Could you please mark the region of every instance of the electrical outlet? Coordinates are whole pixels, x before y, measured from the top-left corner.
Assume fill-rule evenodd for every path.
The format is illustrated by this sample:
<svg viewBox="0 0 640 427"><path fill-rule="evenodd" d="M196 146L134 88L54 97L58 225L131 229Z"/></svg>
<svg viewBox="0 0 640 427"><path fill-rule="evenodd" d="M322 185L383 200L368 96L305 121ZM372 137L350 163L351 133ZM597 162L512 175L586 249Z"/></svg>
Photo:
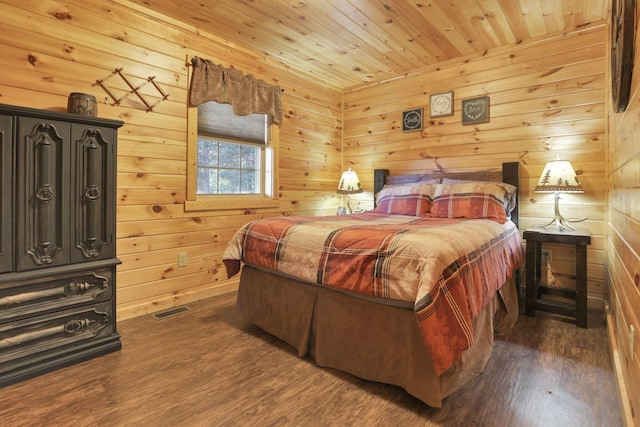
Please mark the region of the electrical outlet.
<svg viewBox="0 0 640 427"><path fill-rule="evenodd" d="M187 265L187 254L186 252L182 252L178 254L178 266L181 267L186 267Z"/></svg>
<svg viewBox="0 0 640 427"><path fill-rule="evenodd" d="M634 353L635 353L634 349L635 339L634 334L635 330L633 325L630 325L629 330L629 357L632 362L634 359Z"/></svg>
<svg viewBox="0 0 640 427"><path fill-rule="evenodd" d="M548 249L542 249L541 254L543 263L546 264L548 263L550 266L552 263L552 251Z"/></svg>

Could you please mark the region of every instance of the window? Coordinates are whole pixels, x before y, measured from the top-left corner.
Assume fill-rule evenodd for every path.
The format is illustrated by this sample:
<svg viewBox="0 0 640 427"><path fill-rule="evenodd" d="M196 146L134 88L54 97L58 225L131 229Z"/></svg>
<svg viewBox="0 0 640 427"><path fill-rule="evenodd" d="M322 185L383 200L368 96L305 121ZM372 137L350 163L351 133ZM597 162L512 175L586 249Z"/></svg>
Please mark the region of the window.
<svg viewBox="0 0 640 427"><path fill-rule="evenodd" d="M270 124L269 116L264 114L256 114L245 116L236 116L231 106L210 101L189 109L189 160L186 210L198 210L271 207L279 206L274 198L275 186L275 159L274 152L277 140L277 127Z"/></svg>
<svg viewBox="0 0 640 427"><path fill-rule="evenodd" d="M257 146L246 144L226 142L218 139L214 139L198 135L197 171L197 194L260 194L261 190L262 150Z"/></svg>

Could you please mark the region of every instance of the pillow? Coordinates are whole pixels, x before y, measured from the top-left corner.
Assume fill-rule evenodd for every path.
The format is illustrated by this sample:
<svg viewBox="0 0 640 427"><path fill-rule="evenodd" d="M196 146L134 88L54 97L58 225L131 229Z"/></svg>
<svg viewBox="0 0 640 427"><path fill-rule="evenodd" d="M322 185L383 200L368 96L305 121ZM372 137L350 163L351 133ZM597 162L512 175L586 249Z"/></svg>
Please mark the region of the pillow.
<svg viewBox="0 0 640 427"><path fill-rule="evenodd" d="M417 216L429 216L432 200L436 185L423 183L386 186L376 195L376 207L373 212L391 214Z"/></svg>
<svg viewBox="0 0 640 427"><path fill-rule="evenodd" d="M468 182L464 183L442 184L437 186L431 209L431 216L439 218L466 218L475 219L482 218L491 219L504 224L510 216L511 212L515 206L516 187L507 183L495 182Z"/></svg>

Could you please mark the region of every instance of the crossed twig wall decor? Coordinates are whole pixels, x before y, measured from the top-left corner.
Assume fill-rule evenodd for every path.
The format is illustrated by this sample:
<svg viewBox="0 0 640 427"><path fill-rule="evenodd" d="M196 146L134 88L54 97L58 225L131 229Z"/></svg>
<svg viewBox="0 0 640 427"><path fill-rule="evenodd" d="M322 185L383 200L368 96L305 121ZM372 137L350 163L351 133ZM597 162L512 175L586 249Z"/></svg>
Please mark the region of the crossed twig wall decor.
<svg viewBox="0 0 640 427"><path fill-rule="evenodd" d="M110 75L102 79L96 80L94 86L97 85L103 89L112 100L113 105L119 105L121 102L132 94L135 94L145 106L147 112L152 111L154 107L169 97L155 81L155 76L150 76L140 84L134 87L134 86L122 72L122 68L116 68ZM105 86L104 82L105 82L115 75L119 75L131 90L126 92L119 98L116 97L109 88ZM148 83L151 83L160 94L160 98L158 99L152 104L138 91Z"/></svg>

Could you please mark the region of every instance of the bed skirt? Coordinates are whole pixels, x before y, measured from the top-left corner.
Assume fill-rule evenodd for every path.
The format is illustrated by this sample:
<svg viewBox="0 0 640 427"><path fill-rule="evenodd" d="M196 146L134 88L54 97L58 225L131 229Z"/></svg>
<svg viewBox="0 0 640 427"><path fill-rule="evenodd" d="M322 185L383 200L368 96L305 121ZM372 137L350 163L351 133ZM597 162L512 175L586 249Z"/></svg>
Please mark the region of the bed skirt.
<svg viewBox="0 0 640 427"><path fill-rule="evenodd" d="M518 299L514 279L507 281L474 320L475 344L464 352L460 360L440 376L436 375L412 309L378 303L324 287L304 283L244 265L241 275L237 302L239 310L247 320L294 347L300 357L311 354L318 366L333 368L364 379L400 386L412 395L433 407L441 407L443 399L481 373L486 365L492 352L495 332L499 333L513 326L518 316Z"/></svg>

